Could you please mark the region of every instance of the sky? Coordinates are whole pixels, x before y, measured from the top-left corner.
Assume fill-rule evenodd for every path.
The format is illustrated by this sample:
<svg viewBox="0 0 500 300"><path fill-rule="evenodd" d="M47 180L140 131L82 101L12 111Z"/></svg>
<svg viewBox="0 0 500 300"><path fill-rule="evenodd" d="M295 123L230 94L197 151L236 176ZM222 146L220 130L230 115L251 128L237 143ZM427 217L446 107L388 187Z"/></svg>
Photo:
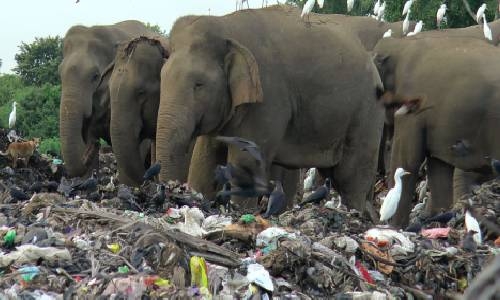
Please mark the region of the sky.
<svg viewBox="0 0 500 300"><path fill-rule="evenodd" d="M2 62L0 73L12 73L11 69L17 66L14 57L21 42L30 43L37 37L58 36L63 37L66 31L73 25L106 25L129 19L133 19L158 25L168 32L177 18L186 15L193 14L200 15L204 14L221 15L233 12L236 7L236 0L104 0L81 0L77 4L75 0L3 0L0 8L0 58ZM262 0L248 0L251 8L259 8L262 4ZM269 0L268 5L273 4L277 1Z"/></svg>

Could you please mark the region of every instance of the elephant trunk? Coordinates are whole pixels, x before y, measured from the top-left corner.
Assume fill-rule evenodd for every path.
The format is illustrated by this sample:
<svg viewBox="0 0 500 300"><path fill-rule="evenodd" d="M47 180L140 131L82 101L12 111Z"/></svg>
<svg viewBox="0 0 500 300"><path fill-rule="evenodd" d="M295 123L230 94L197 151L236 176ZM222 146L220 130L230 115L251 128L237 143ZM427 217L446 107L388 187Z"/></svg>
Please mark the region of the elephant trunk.
<svg viewBox="0 0 500 300"><path fill-rule="evenodd" d="M77 93L68 93L63 90L61 99L60 110L60 127L61 149L62 156L65 162L65 167L68 174L70 177L83 176L89 170L85 163L86 160L85 155L88 148L82 136L84 113L81 108L82 96ZM87 99L82 99L91 102L90 94Z"/></svg>
<svg viewBox="0 0 500 300"><path fill-rule="evenodd" d="M141 153L140 146L141 142L140 133L142 126L138 115L134 115L131 109L120 110L112 109L111 122L111 138L113 146L113 150L116 156L120 182L129 185L139 185L142 181L142 177L145 172L144 162L145 158Z"/></svg>
<svg viewBox="0 0 500 300"><path fill-rule="evenodd" d="M187 181L187 173L190 160L190 147L194 138L195 122L188 108L178 105L166 103L162 100L160 104L158 115L156 147L156 156L157 160L161 161L161 167L160 180L165 182L169 180L179 180L183 182Z"/></svg>

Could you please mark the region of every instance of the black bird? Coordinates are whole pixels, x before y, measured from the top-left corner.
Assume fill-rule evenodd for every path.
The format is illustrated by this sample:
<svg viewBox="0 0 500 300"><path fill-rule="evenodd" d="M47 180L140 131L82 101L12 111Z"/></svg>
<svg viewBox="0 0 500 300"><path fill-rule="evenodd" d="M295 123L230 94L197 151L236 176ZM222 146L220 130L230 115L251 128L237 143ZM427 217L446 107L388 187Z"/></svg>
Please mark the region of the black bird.
<svg viewBox="0 0 500 300"><path fill-rule="evenodd" d="M94 170L91 177L84 181L78 184L72 185L72 189L75 191L80 191L93 192L97 190L98 181L96 177L97 176L97 172Z"/></svg>
<svg viewBox="0 0 500 300"><path fill-rule="evenodd" d="M20 190L14 187L10 187L10 195L14 200L19 201L29 200L30 198L27 194Z"/></svg>
<svg viewBox="0 0 500 300"><path fill-rule="evenodd" d="M319 187L310 195L302 202L298 205L301 207L308 203L313 203L318 204L324 199L329 196L330 189L331 187L329 178L327 178L322 186Z"/></svg>
<svg viewBox="0 0 500 300"><path fill-rule="evenodd" d="M48 191L46 192L56 192L58 188L59 184L57 182L53 181L48 181L43 183L43 187Z"/></svg>
<svg viewBox="0 0 500 300"><path fill-rule="evenodd" d="M286 197L283 191L283 189L282 185L280 181L276 181L275 183L276 185L269 198L266 212L262 215L262 217L267 218L274 215L278 215L282 212L283 212L286 206Z"/></svg>
<svg viewBox="0 0 500 300"><path fill-rule="evenodd" d="M42 187L43 187L41 182L35 181L37 182L35 182L29 187L28 191L34 193L40 193L42 189Z"/></svg>
<svg viewBox="0 0 500 300"><path fill-rule="evenodd" d="M491 159L491 164L493 171L495 174L495 175L499 176L500 174L500 161L495 159Z"/></svg>
<svg viewBox="0 0 500 300"><path fill-rule="evenodd" d="M157 208L160 209L162 208L165 202L167 197L166 192L166 188L164 184L160 184L157 188L157 192L152 199L152 201Z"/></svg>
<svg viewBox="0 0 500 300"><path fill-rule="evenodd" d="M454 144L450 147L454 154L462 157L468 155L470 152L470 148L471 146L469 142L465 140L457 140L455 144Z"/></svg>
<svg viewBox="0 0 500 300"><path fill-rule="evenodd" d="M477 232L473 230L469 230L465 235L464 239L462 243L462 247L465 251L475 253L477 249L477 244L473 238L473 235L477 233Z"/></svg>
<svg viewBox="0 0 500 300"><path fill-rule="evenodd" d="M412 232L416 233L420 232L422 228L422 224L421 223L417 221L417 222L411 224L403 231L408 232Z"/></svg>
<svg viewBox="0 0 500 300"><path fill-rule="evenodd" d="M229 162L226 166L218 165L217 166L215 170L215 180L217 183L218 184L223 185L233 178L231 173L232 169L232 166Z"/></svg>
<svg viewBox="0 0 500 300"><path fill-rule="evenodd" d="M231 137L219 136L215 139L217 140L225 143L230 144L235 146L242 151L246 151L247 152L260 163L264 160L263 159L261 151L258 145L252 141L244 139L240 137Z"/></svg>
<svg viewBox="0 0 500 300"><path fill-rule="evenodd" d="M425 221L426 224L434 222L438 222L444 224L448 223L451 219L455 217L456 213L454 212L443 212L433 217L429 218Z"/></svg>
<svg viewBox="0 0 500 300"><path fill-rule="evenodd" d="M231 184L227 181L223 186L223 190L217 193L214 201L217 208L218 208L222 205L226 210L229 210L230 206L230 202L231 196L230 192L231 188Z"/></svg>
<svg viewBox="0 0 500 300"><path fill-rule="evenodd" d="M157 162L148 168L145 173L142 180L147 181L152 179L160 173L161 167L161 161L157 161Z"/></svg>

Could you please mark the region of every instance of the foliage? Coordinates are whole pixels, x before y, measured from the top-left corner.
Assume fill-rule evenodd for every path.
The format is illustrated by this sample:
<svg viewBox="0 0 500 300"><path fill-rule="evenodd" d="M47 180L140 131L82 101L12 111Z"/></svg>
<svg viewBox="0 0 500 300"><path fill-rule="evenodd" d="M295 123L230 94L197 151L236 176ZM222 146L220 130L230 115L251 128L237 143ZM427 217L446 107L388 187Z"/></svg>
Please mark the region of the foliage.
<svg viewBox="0 0 500 300"><path fill-rule="evenodd" d="M52 137L54 138L50 138L42 139L41 141L38 149L39 153L45 153L50 152L55 153L60 156L60 139L57 137Z"/></svg>
<svg viewBox="0 0 500 300"><path fill-rule="evenodd" d="M0 57L0 68L1 70L2 63L2 59Z"/></svg>
<svg viewBox="0 0 500 300"><path fill-rule="evenodd" d="M51 37L50 36L45 38L36 38L34 42L30 44L22 43L19 47L19 52L15 56L18 65L13 69L16 74L18 74L26 85L42 86L44 84L49 84L56 85L60 84L60 80L58 72L58 67L62 60L62 40L59 36Z"/></svg>
<svg viewBox="0 0 500 300"><path fill-rule="evenodd" d="M146 22L145 25L148 29L159 34L163 36L168 36L165 30L162 30L160 26L156 24L154 25L153 25L148 22Z"/></svg>
<svg viewBox="0 0 500 300"><path fill-rule="evenodd" d="M0 107L8 103L8 107L10 108L12 102L14 97L15 92L23 87L23 84L19 76L12 74L5 74L0 76Z"/></svg>
<svg viewBox="0 0 500 300"><path fill-rule="evenodd" d="M486 20L491 21L497 17L496 13L498 5L497 0L419 0L414 0L411 9L410 20L416 21L422 20L424 24L424 30L432 30L437 28L436 19L436 13L442 3L446 3L448 9L446 13L446 18L447 22L442 24L441 28L459 28L477 25L476 21L469 15L464 5L464 1L468 3L474 15L482 3L486 3L488 8L486 11ZM331 13L355 15L360 16L373 14L373 8L376 0L355 0L354 7L350 13L347 13L347 5L345 0L341 1L337 0L326 0L323 9L320 9L316 3L313 11L319 13ZM403 20L402 13L403 8L406 1L402 0L395 1L391 0L387 0L386 3L385 17L386 21L394 22ZM302 8L307 0L287 0L287 3L297 5Z"/></svg>

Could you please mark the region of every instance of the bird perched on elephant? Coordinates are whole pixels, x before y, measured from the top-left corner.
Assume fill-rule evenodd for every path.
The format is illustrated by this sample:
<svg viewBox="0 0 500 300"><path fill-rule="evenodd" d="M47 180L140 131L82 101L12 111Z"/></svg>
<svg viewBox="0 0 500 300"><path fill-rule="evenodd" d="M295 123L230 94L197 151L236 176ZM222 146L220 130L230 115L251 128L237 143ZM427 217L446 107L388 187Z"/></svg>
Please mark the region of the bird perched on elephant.
<svg viewBox="0 0 500 300"><path fill-rule="evenodd" d="M269 8L236 12L226 16L187 16L176 20L170 34L171 51L168 63L162 67L162 82L157 132L157 156L164 165L160 174L160 180L176 179L181 175L175 167L177 158L184 155L194 137L206 134L240 137L255 142L261 149L264 163L258 164L254 158L233 146L228 149L228 161L234 166L249 169L267 180L272 163L289 168L317 167L330 168L334 174L334 182L346 204L363 211L372 191L377 164L378 149L383 121L383 108L375 100L382 87L379 76L369 54L355 37L332 22L307 24L297 21L296 16L301 14L296 8L275 6ZM169 118L174 113L178 118ZM277 23L281 29L276 32Z"/></svg>
<svg viewBox="0 0 500 300"><path fill-rule="evenodd" d="M61 149L67 172L71 177L88 175L93 165L97 163L98 143L100 137L111 143L109 126L110 118L110 111L108 79L102 77L114 58L117 43L141 35L153 33L144 24L138 21L129 20L106 26L97 26L87 27L79 25L71 27L66 33L63 43L63 59L59 68L61 79L60 127Z"/></svg>
<svg viewBox="0 0 500 300"><path fill-rule="evenodd" d="M428 179L432 197L426 204L426 212L432 215L451 206L453 199L453 175L455 168L463 170L492 175L490 163L484 156L500 156L500 142L496 137L495 128L499 128L500 122L496 112L500 111L500 75L497 71L500 67L500 50L481 39L454 37L442 37L438 39L422 35L407 39L382 39L374 49L377 54L375 58L386 92L382 97L387 105L399 107L394 115L394 139L391 160L391 169L401 166L412 174L403 179L403 190L400 204L394 220L397 225L407 224L419 168L427 158ZM466 151L456 151L457 141L467 141ZM467 74L466 78L456 74Z"/></svg>

